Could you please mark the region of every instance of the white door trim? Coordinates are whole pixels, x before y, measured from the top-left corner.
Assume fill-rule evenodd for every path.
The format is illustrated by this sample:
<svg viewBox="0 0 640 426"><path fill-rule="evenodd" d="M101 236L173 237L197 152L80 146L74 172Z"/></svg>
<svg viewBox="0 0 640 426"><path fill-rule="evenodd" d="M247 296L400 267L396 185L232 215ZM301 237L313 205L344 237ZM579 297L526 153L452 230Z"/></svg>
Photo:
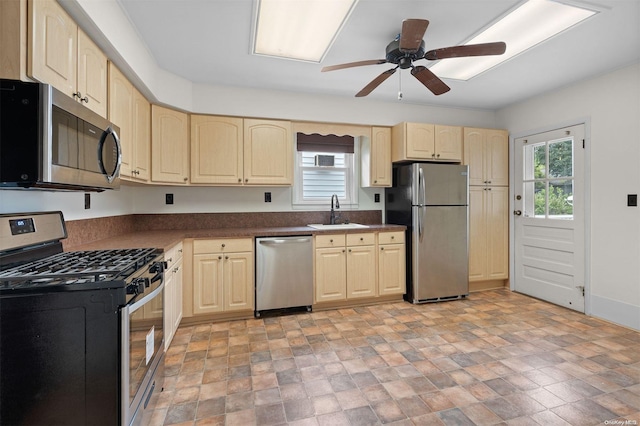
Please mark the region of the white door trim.
<svg viewBox="0 0 640 426"><path fill-rule="evenodd" d="M509 283L511 291L515 291L513 277L515 277L515 227L512 213L515 209L515 140L529 135L547 132L577 125L584 125L585 139L584 164L584 226L585 284L585 301L585 314L590 316L591 312L590 281L591 283L591 231L591 198L590 194L591 170L591 117L583 117L572 120L564 121L551 125L510 133L509 142L509 175L510 179L509 190L509 209L510 213L509 226L509 244L510 248L509 273L510 278Z"/></svg>

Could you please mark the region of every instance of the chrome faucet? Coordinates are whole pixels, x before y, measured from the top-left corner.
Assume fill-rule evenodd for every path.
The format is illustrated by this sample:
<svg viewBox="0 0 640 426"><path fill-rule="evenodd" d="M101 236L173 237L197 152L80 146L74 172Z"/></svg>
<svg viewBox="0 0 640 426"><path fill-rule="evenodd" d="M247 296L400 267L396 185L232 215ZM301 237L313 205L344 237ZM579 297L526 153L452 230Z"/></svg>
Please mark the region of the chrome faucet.
<svg viewBox="0 0 640 426"><path fill-rule="evenodd" d="M335 209L339 209L341 207L340 206L337 194L333 194L331 197L331 205L330 220L330 224L335 224L336 222L336 214L334 208L334 197L335 199Z"/></svg>

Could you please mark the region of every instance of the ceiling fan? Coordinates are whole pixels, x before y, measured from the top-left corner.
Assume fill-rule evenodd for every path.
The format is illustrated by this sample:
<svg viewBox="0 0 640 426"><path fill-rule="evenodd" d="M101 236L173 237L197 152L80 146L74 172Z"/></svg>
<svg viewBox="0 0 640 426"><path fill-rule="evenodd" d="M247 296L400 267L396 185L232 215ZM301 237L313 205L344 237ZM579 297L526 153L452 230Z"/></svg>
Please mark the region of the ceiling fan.
<svg viewBox="0 0 640 426"><path fill-rule="evenodd" d="M425 53L425 44L423 38L429 24L429 20L417 19L405 19L402 24L402 31L386 48L386 59L360 61L323 67L321 71L323 72L361 66L389 63L397 65L395 67L381 73L359 92L354 96L359 97L365 97L388 78L395 73L398 68L404 69L411 68L411 74L435 95L441 95L451 89L427 67L421 65L415 66L413 62L421 59L432 60L460 57L495 55L502 55L506 49L506 43L500 42L454 46L431 50Z"/></svg>

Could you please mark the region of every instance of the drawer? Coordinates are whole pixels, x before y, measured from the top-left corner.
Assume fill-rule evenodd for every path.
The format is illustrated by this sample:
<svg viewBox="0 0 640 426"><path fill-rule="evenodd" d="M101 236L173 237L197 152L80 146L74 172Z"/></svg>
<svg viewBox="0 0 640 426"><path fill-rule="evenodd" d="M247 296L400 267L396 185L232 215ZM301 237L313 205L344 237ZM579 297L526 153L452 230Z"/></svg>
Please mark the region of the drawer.
<svg viewBox="0 0 640 426"><path fill-rule="evenodd" d="M230 238L228 239L218 239L194 240L193 245L193 254L199 254L215 253L226 252L242 252L253 251L253 238Z"/></svg>
<svg viewBox="0 0 640 426"><path fill-rule="evenodd" d="M357 233L355 234L347 234L346 237L347 242L347 246L354 246L371 245L375 245L375 233Z"/></svg>
<svg viewBox="0 0 640 426"><path fill-rule="evenodd" d="M378 244L386 244L405 243L405 233L402 231L395 231L393 232L380 232L378 235Z"/></svg>
<svg viewBox="0 0 640 426"><path fill-rule="evenodd" d="M331 234L327 235L315 235L315 247L318 248L344 247L346 242L345 234Z"/></svg>
<svg viewBox="0 0 640 426"><path fill-rule="evenodd" d="M167 263L167 267L169 268L182 257L183 252L183 248L182 241L169 249L165 253L164 259Z"/></svg>

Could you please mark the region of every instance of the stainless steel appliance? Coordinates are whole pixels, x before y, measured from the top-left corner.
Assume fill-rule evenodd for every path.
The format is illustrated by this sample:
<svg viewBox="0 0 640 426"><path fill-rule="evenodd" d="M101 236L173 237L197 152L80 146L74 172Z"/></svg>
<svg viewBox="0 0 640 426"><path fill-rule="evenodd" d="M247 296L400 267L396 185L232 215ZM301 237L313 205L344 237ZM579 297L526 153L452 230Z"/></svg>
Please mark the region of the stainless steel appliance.
<svg viewBox="0 0 640 426"><path fill-rule="evenodd" d="M17 188L33 188L96 191L120 188L119 172L121 161L121 149L118 137L119 128L78 102L47 84L22 82L14 80L0 80L0 187Z"/></svg>
<svg viewBox="0 0 640 426"><path fill-rule="evenodd" d="M454 299L468 295L468 166L462 165L427 163L413 163L393 165L393 186L386 189L386 223L407 225L407 289L406 300L417 303Z"/></svg>
<svg viewBox="0 0 640 426"><path fill-rule="evenodd" d="M309 312L313 303L313 265L312 236L288 236L286 237L265 237L256 239L256 317L260 316L262 311L300 307L306 307Z"/></svg>
<svg viewBox="0 0 640 426"><path fill-rule="evenodd" d="M164 265L162 250L152 248L63 252L60 240L67 237L62 212L0 214L0 424L141 425L153 407L152 393L162 390L164 349L163 322Z"/></svg>

